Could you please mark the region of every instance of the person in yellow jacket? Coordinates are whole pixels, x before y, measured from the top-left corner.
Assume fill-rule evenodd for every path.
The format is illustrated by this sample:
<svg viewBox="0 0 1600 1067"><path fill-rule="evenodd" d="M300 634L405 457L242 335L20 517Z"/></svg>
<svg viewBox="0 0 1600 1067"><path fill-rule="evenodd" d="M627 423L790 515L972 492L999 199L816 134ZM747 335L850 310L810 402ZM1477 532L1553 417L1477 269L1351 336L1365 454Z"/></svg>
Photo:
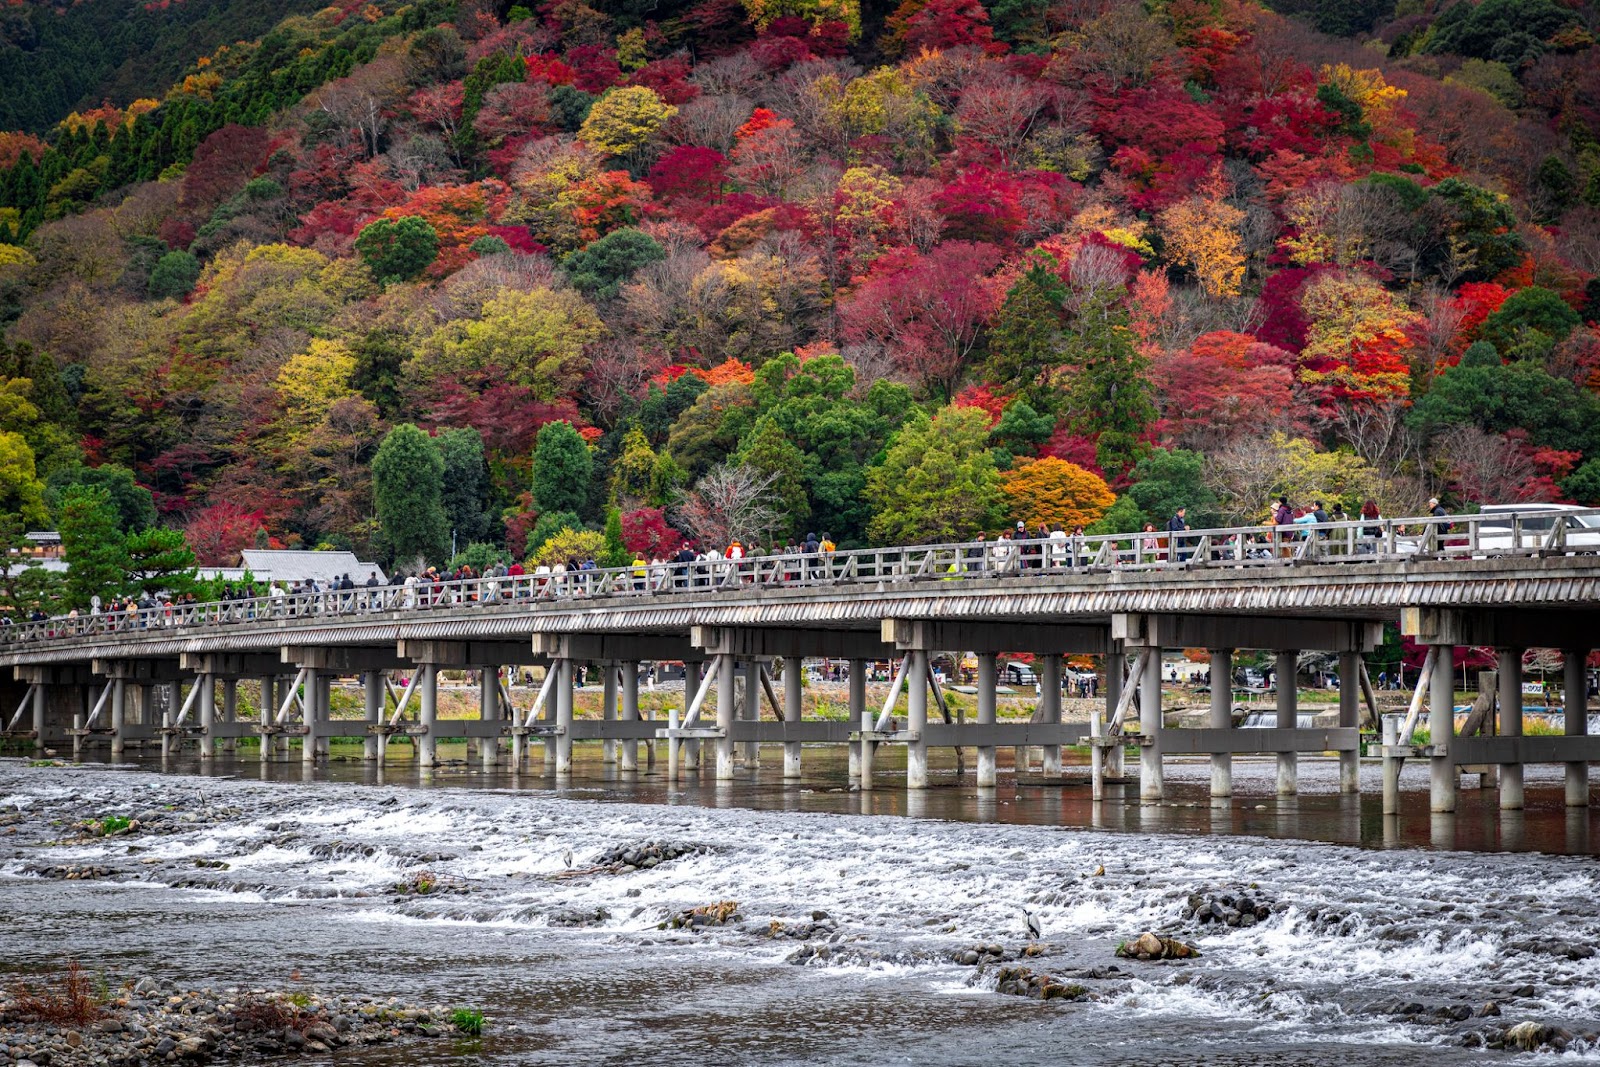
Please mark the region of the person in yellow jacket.
<svg viewBox="0 0 1600 1067"><path fill-rule="evenodd" d="M647 564L641 553L636 553L631 565L632 567L633 585L635 590L642 591L646 588Z"/></svg>

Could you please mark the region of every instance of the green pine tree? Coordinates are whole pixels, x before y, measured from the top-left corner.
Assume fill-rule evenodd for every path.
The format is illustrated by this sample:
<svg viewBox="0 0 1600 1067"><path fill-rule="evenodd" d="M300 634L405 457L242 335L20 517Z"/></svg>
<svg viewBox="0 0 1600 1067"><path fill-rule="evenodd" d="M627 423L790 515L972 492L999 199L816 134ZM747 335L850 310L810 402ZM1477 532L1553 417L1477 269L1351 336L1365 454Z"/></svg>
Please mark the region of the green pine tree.
<svg viewBox="0 0 1600 1067"><path fill-rule="evenodd" d="M119 517L108 490L96 485L73 485L63 493L57 522L65 558L69 565L66 584L66 606L84 610L90 607L92 597L98 596L105 601L124 592L129 563L126 540L119 526Z"/></svg>
<svg viewBox="0 0 1600 1067"><path fill-rule="evenodd" d="M372 463L374 497L379 521L392 559L407 567L418 557L430 561L443 560L448 552L449 530L442 501L444 461L433 441L420 429L409 423L395 427L386 435Z"/></svg>
<svg viewBox="0 0 1600 1067"><path fill-rule="evenodd" d="M537 435L533 460L532 487L534 507L540 513L562 511L582 514L587 508L593 471L592 458L587 444L569 422L560 421L544 424Z"/></svg>

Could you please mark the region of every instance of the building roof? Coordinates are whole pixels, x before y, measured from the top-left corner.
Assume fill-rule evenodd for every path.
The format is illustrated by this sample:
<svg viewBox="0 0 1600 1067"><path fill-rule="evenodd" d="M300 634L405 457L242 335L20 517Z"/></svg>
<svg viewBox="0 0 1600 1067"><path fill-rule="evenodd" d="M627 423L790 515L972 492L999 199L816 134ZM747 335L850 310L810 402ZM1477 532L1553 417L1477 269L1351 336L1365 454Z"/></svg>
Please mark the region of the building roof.
<svg viewBox="0 0 1600 1067"><path fill-rule="evenodd" d="M242 567L250 571L256 580L288 583L313 579L320 583L328 582L348 574L356 584L363 584L371 573L376 573L380 582L387 583L385 572L376 563L360 561L354 553L338 551L244 549L242 553Z"/></svg>

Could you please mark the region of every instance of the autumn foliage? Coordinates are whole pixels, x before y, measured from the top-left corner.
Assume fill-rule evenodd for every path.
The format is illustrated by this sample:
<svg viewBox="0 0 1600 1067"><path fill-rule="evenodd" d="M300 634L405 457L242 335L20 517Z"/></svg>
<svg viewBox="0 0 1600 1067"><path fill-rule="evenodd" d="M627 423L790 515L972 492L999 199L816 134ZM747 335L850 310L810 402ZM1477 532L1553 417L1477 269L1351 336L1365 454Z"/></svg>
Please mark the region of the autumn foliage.
<svg viewBox="0 0 1600 1067"><path fill-rule="evenodd" d="M1037 460L1024 460L1013 469L1001 475L1000 484L1009 517L1024 521L1031 531L1045 523L1069 530L1096 522L1117 498L1103 479L1080 466L1057 458L1049 457Z"/></svg>

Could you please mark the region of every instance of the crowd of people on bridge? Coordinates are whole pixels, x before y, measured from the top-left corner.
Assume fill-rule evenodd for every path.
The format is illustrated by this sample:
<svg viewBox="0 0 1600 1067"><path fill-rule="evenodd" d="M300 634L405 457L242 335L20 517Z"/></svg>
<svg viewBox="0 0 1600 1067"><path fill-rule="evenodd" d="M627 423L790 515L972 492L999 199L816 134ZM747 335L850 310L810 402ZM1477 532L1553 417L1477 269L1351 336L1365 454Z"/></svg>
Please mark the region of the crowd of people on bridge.
<svg viewBox="0 0 1600 1067"><path fill-rule="evenodd" d="M225 584L218 600L205 605L194 594L93 598L88 612L71 611L49 632L68 634L90 629L125 629L335 613L429 608L459 604L590 595L597 592L652 592L751 584L782 584L855 577L910 575L950 578L990 575L1000 577L1097 565L1109 548L1119 563L1152 564L1189 561L1202 545L1187 521L1187 509L1179 506L1162 530L1147 522L1139 533L1089 540L1083 526L1024 522L931 556L888 548L858 576L853 558L841 556L827 531L768 548L734 538L722 547L683 541L675 554L645 556L638 553L601 587L597 560L588 555L544 561L530 568L519 562L497 563L479 570L466 563L444 570L430 566L414 574L397 572L385 583L374 570L361 582L347 573L334 578ZM1352 517L1337 503L1328 511L1320 499L1298 508L1282 495L1269 506L1264 527L1242 534L1246 559L1293 555L1297 544L1315 539L1329 542L1332 552L1352 544L1354 552L1375 552L1385 530L1377 503L1369 497ZM1359 521L1354 539L1329 538L1338 531L1320 526ZM1238 549L1232 537L1210 546L1215 558L1231 558ZM1428 500L1428 514L1441 519L1448 515L1435 498ZM30 623L53 622L42 610L33 611Z"/></svg>

